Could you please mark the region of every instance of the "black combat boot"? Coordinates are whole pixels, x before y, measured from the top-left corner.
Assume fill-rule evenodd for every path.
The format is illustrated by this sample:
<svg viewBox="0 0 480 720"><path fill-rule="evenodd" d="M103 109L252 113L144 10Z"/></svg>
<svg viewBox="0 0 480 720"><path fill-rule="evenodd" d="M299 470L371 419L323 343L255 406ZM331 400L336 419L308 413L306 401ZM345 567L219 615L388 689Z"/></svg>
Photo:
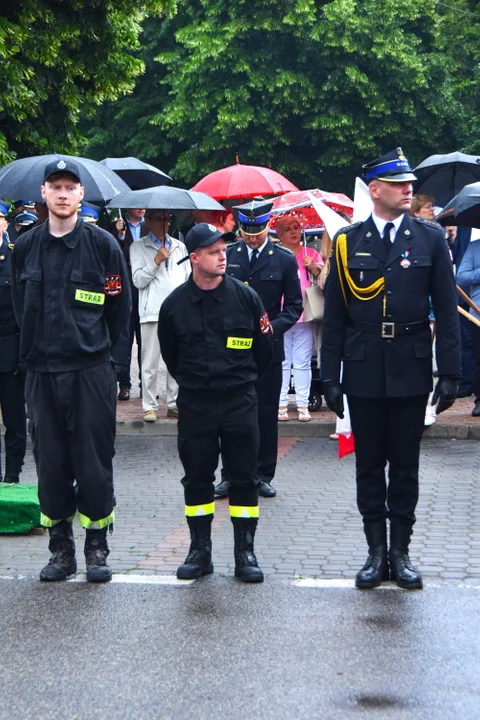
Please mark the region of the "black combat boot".
<svg viewBox="0 0 480 720"><path fill-rule="evenodd" d="M52 555L47 566L42 569L40 573L40 580L52 582L64 580L70 575L76 573L77 567L75 556L75 548L72 523L66 520L62 521L49 529L50 538L49 545L49 549Z"/></svg>
<svg viewBox="0 0 480 720"><path fill-rule="evenodd" d="M112 576L112 572L106 561L109 554L109 550L107 542L107 533L108 527L100 530L92 529L87 529L86 534L84 551L86 560L87 574L87 582L107 582L111 580Z"/></svg>
<svg viewBox="0 0 480 720"><path fill-rule="evenodd" d="M263 582L264 576L262 570L258 567L258 563L254 551L254 537L258 522L257 518L232 518L234 532L235 576L248 583L256 583Z"/></svg>
<svg viewBox="0 0 480 720"><path fill-rule="evenodd" d="M364 522L364 530L367 540L369 551L367 559L363 567L357 574L355 580L356 587L360 589L370 589L380 586L382 582L389 579L389 571L387 553L386 520L377 522Z"/></svg>
<svg viewBox="0 0 480 720"><path fill-rule="evenodd" d="M389 557L392 580L396 580L398 586L402 588L411 590L423 588L423 583L421 575L412 565L408 553L408 547L413 529L411 525L404 525L395 519L390 520L390 542Z"/></svg>
<svg viewBox="0 0 480 720"><path fill-rule="evenodd" d="M189 551L184 563L177 570L176 574L178 579L195 579L213 573L214 568L212 562L211 528L213 516L209 516L191 517L187 517L187 522L190 530L191 542Z"/></svg>

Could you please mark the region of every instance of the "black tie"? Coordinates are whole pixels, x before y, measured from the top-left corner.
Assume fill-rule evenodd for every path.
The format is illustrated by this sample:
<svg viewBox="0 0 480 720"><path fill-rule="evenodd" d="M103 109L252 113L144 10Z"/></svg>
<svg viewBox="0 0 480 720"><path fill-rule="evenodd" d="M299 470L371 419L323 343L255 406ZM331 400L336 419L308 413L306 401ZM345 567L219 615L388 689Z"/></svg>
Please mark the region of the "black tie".
<svg viewBox="0 0 480 720"><path fill-rule="evenodd" d="M250 270L252 271L257 261L258 257L258 249L253 249L252 252L250 259Z"/></svg>
<svg viewBox="0 0 480 720"><path fill-rule="evenodd" d="M384 229L383 237L383 241L385 246L388 251L391 249L392 245L391 237L390 232L394 227L394 224L391 222L387 222Z"/></svg>

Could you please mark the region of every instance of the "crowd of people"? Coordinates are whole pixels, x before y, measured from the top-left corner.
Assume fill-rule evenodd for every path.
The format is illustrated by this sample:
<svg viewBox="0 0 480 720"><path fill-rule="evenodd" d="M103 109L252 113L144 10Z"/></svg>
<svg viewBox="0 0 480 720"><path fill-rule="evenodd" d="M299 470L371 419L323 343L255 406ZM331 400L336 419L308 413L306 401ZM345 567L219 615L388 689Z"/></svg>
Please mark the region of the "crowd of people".
<svg viewBox="0 0 480 720"><path fill-rule="evenodd" d="M289 394L293 380L298 421L310 422L309 401L313 361L320 365L326 402L339 418L343 417L346 394L355 439L357 493L370 555L355 581L360 588L375 587L390 576L408 590L422 587L421 577L407 556L418 493L419 446L423 428L469 388L475 394L473 416L480 416L480 328L463 324L461 344L453 265L457 265L457 281L474 301L480 302L480 252L451 227L445 232L434 220L435 198L411 193L414 176L400 148L364 166L374 212L365 222L348 225L332 239L325 230L319 249L306 243L301 210L285 212L276 218L275 237L270 232L272 201L259 198L221 211L195 211L192 227L171 232L171 215L164 209L128 209L105 229L98 227L100 208L84 201L80 168L72 162L46 166L41 204L18 200L8 225L9 203L0 200L0 266L1 310L0 401L5 428L5 482L18 483L26 448L25 397L35 449L42 525L49 529L51 558L39 577L45 581L62 580L77 570L71 519L77 510L86 534L87 579L93 582L109 581L107 531L114 523L113 467L116 401L130 400L132 347L137 343L144 422L158 420L157 378L161 357L166 365L167 417L178 418L179 455L184 469L185 510L192 546L177 576L190 579L213 572L211 534L215 498L228 498L234 528L236 575L246 582L263 581L253 548L258 519L258 497L273 498L278 444L278 423L290 420ZM459 359L470 331L474 360L468 365ZM312 287L321 308L317 317L308 310ZM435 342L438 382L432 393L432 351ZM223 465L221 481L213 486L220 451ZM387 550L387 519L392 530ZM389 462L389 483L384 477Z"/></svg>

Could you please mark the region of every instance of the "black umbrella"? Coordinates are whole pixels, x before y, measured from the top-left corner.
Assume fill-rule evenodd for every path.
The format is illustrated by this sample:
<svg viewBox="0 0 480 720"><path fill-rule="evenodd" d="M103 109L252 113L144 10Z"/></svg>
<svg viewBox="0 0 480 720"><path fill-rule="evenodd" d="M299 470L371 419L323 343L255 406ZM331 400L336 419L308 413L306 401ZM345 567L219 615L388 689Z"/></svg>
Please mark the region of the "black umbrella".
<svg viewBox="0 0 480 720"><path fill-rule="evenodd" d="M115 173L133 190L142 189L161 186L167 184L171 179L169 176L157 168L134 157L127 157L123 158L105 158L100 162Z"/></svg>
<svg viewBox="0 0 480 720"><path fill-rule="evenodd" d="M439 154L430 156L413 170L418 179L414 184L414 194L429 194L434 197L436 206L443 207L468 184L480 181L480 157L464 154L460 152L455 152L443 155Z"/></svg>
<svg viewBox="0 0 480 720"><path fill-rule="evenodd" d="M104 204L120 193L130 190L127 185L115 173L96 161L86 158L63 155L52 154L25 158L13 161L0 169L0 196L14 200L26 197L37 202L43 202L40 188L43 184L45 167L50 163L55 161L68 160L76 164L81 175L81 182L85 189L85 200L95 204Z"/></svg>
<svg viewBox="0 0 480 720"><path fill-rule="evenodd" d="M132 190L117 196L108 204L108 208L132 208L161 209L173 211L212 210L223 211L224 209L222 205L212 198L204 193L196 192L169 186L163 186L140 190Z"/></svg>
<svg viewBox="0 0 480 720"><path fill-rule="evenodd" d="M466 186L450 201L436 219L442 226L461 226L469 228L480 228L480 181Z"/></svg>

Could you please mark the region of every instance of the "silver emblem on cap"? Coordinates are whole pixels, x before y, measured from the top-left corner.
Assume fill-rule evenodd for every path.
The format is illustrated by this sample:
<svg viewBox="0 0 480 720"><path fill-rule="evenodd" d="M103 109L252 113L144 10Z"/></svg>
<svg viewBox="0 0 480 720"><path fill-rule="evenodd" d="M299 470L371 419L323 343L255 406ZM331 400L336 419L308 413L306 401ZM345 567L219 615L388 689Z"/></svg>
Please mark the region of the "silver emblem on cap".
<svg viewBox="0 0 480 720"><path fill-rule="evenodd" d="M210 231L215 232L217 232L217 228L213 225L209 223L207 223L207 225Z"/></svg>
<svg viewBox="0 0 480 720"><path fill-rule="evenodd" d="M66 165L65 161L61 160L57 163L57 168L61 170L63 170L66 166Z"/></svg>

